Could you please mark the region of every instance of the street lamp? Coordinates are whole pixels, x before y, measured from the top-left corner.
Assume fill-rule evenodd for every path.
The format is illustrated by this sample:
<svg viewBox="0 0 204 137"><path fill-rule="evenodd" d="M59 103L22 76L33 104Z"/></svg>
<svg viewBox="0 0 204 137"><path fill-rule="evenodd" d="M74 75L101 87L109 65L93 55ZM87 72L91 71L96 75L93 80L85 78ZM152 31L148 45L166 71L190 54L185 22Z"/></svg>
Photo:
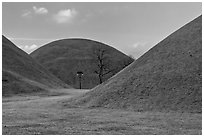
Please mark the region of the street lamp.
<svg viewBox="0 0 204 137"><path fill-rule="evenodd" d="M81 78L83 74L83 72L82 71L78 71L77 74L77 75L79 78L79 86L81 90Z"/></svg>

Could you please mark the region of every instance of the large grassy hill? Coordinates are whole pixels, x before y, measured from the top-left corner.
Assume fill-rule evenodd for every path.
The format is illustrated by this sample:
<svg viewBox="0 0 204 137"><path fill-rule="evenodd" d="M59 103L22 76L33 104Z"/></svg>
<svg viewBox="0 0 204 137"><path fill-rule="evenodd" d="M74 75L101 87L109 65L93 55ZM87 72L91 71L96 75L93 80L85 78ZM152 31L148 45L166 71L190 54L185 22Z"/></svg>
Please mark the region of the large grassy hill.
<svg viewBox="0 0 204 137"><path fill-rule="evenodd" d="M202 16L200 16L184 26L163 40L151 49L129 66L119 73L114 76L104 83L98 86L88 93L80 97L73 99L71 103L75 105L82 105L88 107L98 107L117 108L128 109L138 111L150 111L154 110L165 111L171 111L202 112Z"/></svg>
<svg viewBox="0 0 204 137"><path fill-rule="evenodd" d="M40 63L51 72L60 79L66 83L76 88L79 88L79 82L77 75L77 71L82 71L84 74L82 78L82 88L92 88L99 84L99 80L98 76L94 71L96 70L97 66L96 62L93 60L97 60L94 56L94 50L101 49L105 50L104 54L106 58L106 63L111 70L113 69L115 70L103 77L103 81L107 80L109 78L118 72L123 68L125 64L133 62L133 60L131 59L126 55L115 49L114 48L102 43L91 40L83 39L61 39L63 40L58 40L47 44L38 49L30 54L32 57Z"/></svg>
<svg viewBox="0 0 204 137"><path fill-rule="evenodd" d="M70 87L57 78L39 64L26 53L17 47L9 40L6 37L2 36L2 83L3 81L2 87L3 95L9 95L23 93L35 92L43 90L50 88L57 88Z"/></svg>

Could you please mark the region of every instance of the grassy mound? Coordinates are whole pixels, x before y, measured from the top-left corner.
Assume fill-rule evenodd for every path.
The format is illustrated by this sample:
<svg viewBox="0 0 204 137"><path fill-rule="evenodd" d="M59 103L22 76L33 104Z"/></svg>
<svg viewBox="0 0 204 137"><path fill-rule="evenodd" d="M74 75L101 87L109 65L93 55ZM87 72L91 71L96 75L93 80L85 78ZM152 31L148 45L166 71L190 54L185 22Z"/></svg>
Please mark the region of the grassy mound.
<svg viewBox="0 0 204 137"><path fill-rule="evenodd" d="M6 38L7 37L2 36L2 69L3 67L2 73L3 91L3 95L10 94L24 93L24 92L28 93L32 91L34 92L36 91L43 90L47 88L55 88L70 87L57 78L48 71L45 69L27 54L17 47L10 41Z"/></svg>
<svg viewBox="0 0 204 137"><path fill-rule="evenodd" d="M104 83L98 86L88 93L78 98L73 99L71 102L72 105L80 105L88 107L100 107L117 108L128 109L138 111L150 111L154 110L165 111L169 111L202 112L202 15L184 26L163 40L147 52L141 57L129 66L114 76Z"/></svg>
<svg viewBox="0 0 204 137"><path fill-rule="evenodd" d="M2 72L3 76L2 83L2 95L5 96L9 96L23 94L36 93L43 92L47 92L48 87L35 81L30 80L23 77L19 75L12 72L7 71L3 70Z"/></svg>
<svg viewBox="0 0 204 137"><path fill-rule="evenodd" d="M107 66L108 64L109 69L113 69L115 70L108 74L103 77L103 81L107 80L109 78L118 72L123 68L124 68L124 64L129 65L126 63L130 63L134 61L132 59L126 55L110 46L106 45L102 43L90 40L84 39L61 39L63 40L58 40L50 43L44 46L43 46L30 54L30 55L56 76L63 81L68 84L76 88L79 88L78 78L76 74L77 74L77 71L83 71L84 74L82 78L82 88L92 88L99 84L99 80L98 76L94 71L96 70L97 66L96 62L94 62L95 59L93 53L97 48L105 50L104 54L106 58Z"/></svg>

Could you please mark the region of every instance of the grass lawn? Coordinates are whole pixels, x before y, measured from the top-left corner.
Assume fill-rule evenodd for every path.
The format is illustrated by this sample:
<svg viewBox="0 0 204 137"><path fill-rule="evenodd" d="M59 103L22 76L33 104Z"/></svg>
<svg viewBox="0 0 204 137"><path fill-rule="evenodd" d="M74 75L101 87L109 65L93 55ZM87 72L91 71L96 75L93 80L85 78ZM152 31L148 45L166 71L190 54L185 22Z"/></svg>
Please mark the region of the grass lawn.
<svg viewBox="0 0 204 137"><path fill-rule="evenodd" d="M202 114L183 113L169 112L137 112L121 110L100 108L74 108L64 105L63 101L67 101L70 97L79 95L87 91L79 90L72 89L60 91L67 94L62 95L62 94L51 96L23 96L7 97L3 98L2 107L3 107L2 114L2 135L13 134L13 135L26 134L83 134L150 134L202 134Z"/></svg>

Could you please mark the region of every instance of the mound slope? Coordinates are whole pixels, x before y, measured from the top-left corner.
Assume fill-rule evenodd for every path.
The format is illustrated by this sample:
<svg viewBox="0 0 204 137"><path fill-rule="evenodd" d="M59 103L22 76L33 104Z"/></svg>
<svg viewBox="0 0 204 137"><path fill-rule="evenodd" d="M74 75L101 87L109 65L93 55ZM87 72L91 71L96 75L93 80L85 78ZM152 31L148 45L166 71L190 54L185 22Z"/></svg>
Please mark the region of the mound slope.
<svg viewBox="0 0 204 137"><path fill-rule="evenodd" d="M147 52L141 57L129 66L111 78L106 82L98 86L88 93L78 98L72 100L71 104L78 105L83 105L89 107L97 107L120 108L138 111L150 111L154 110L163 111L169 111L202 112L202 16L198 17L178 30L163 40Z"/></svg>
<svg viewBox="0 0 204 137"><path fill-rule="evenodd" d="M93 61L97 58L94 57L94 50L101 49L105 50L105 52L104 53L109 62L109 68L113 69L115 70L103 77L103 81L107 80L109 78L118 72L124 67L124 63L127 63L128 61L133 62L133 59L132 59L126 55L119 51L105 44L98 42L86 39L61 39L63 40L58 40L45 45L31 53L30 55L56 76L63 81L68 84L76 88L79 88L79 81L77 75L77 71L82 71L84 74L82 78L82 88L92 88L99 84L99 80L98 75L94 72L97 67L97 63Z"/></svg>
<svg viewBox="0 0 204 137"><path fill-rule="evenodd" d="M2 83L3 83L2 87L3 95L8 95L21 93L25 93L34 92L47 89L50 88L55 88L70 87L64 83L53 75L34 60L26 53L17 47L10 41L6 38L7 37L2 36Z"/></svg>

